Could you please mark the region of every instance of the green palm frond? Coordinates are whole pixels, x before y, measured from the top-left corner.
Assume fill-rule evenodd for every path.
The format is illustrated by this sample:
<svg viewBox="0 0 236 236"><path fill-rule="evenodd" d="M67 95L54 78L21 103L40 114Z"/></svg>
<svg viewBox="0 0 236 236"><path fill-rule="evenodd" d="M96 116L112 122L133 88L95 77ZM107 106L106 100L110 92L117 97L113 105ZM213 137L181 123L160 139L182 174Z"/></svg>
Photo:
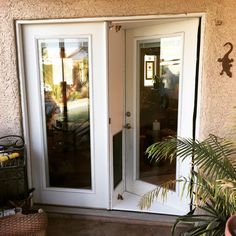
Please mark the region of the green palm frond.
<svg viewBox="0 0 236 236"><path fill-rule="evenodd" d="M203 211L205 213L196 215L190 214L178 217L176 223L173 227L173 234L177 223L193 223L198 222L199 224L194 226L189 232L189 235L224 235L224 226L229 216L236 213L236 160L231 158L236 154L236 147L234 143L224 140L214 135L210 135L207 139L201 142L190 139L170 137L170 138L152 145L148 148L146 152L150 161L158 162L163 159L167 159L171 162L177 159L184 161L187 158L191 157L195 168L191 172L189 177L182 177L175 181L171 181L151 191L143 196L139 204L142 209L150 207L153 201L160 196L165 199L170 188L170 186L179 182L182 184L182 193L185 192L190 197L194 196L193 207L197 208Z"/></svg>
<svg viewBox="0 0 236 236"><path fill-rule="evenodd" d="M231 189L225 189L223 190L220 184L215 183L212 179L208 179L202 172L193 172L194 177L193 187L194 185L194 204L198 206L203 202L205 203L210 202L213 207L214 204L214 207L215 211L211 213L216 214L216 210L220 209L218 213L222 211L223 210L227 216L235 213L236 211L235 199L229 196L232 194Z"/></svg>
<svg viewBox="0 0 236 236"><path fill-rule="evenodd" d="M178 217L175 223L172 228L172 234L173 236L176 228L176 227L179 223L190 224L196 224L195 227L190 228L187 232L189 233L187 234L192 236L194 235L198 236L203 235L215 235L217 236L224 235L224 227L226 220L226 218L221 218L219 213L215 211L214 207L213 207L209 204L208 203L205 207L203 206L198 208L202 210L206 213L204 214L194 214L194 210L189 214L182 216Z"/></svg>
<svg viewBox="0 0 236 236"><path fill-rule="evenodd" d="M163 159L169 159L171 163L177 156L180 160L185 160L188 156L193 156L193 161L195 166L202 169L205 173L211 177L213 176L216 178L221 178L228 177L226 178L236 179L236 170L234 165L236 163L229 160L229 157L236 154L236 150L232 143L224 141L213 135L210 135L207 139L202 142L191 140L193 139L177 138L173 138L167 139L161 142L156 143L150 146L146 151L148 158L157 162Z"/></svg>
<svg viewBox="0 0 236 236"><path fill-rule="evenodd" d="M167 193L176 186L176 183L181 183L182 185L182 190L180 194L182 196L183 196L185 192L191 199L193 192L190 190L192 189L191 184L192 181L190 177L189 178L183 177L178 178L180 179L168 181L150 191L143 195L139 203L140 210L141 209L150 208L153 202L160 196L163 201L164 202L167 198Z"/></svg>
<svg viewBox="0 0 236 236"><path fill-rule="evenodd" d="M236 202L236 180L226 179L218 179L220 180L216 180L217 184L218 185L220 190L222 194L226 192L228 195L230 201L234 201L235 204Z"/></svg>
<svg viewBox="0 0 236 236"><path fill-rule="evenodd" d="M145 194L144 194L139 203L139 206L141 209L150 208L154 200L156 200L160 195L164 202L167 196L167 192L168 194L169 189L173 189L173 187L175 187L176 182L181 182L184 180L180 179L179 180L175 180L169 181L158 187L152 190Z"/></svg>

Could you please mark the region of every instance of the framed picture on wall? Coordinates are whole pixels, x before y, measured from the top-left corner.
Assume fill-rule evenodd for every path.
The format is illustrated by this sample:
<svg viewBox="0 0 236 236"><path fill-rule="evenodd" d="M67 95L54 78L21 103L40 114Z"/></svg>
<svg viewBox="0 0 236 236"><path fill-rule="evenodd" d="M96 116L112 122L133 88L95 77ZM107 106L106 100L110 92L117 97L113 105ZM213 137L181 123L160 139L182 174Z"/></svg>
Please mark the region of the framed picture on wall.
<svg viewBox="0 0 236 236"><path fill-rule="evenodd" d="M154 76L154 61L146 61L146 78L144 79L148 80L152 80Z"/></svg>

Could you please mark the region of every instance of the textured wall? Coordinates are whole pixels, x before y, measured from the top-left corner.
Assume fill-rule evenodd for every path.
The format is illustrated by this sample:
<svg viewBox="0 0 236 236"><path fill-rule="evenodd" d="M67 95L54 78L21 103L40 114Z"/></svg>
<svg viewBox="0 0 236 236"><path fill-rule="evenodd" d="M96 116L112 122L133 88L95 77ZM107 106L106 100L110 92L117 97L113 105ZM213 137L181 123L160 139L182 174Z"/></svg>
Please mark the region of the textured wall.
<svg viewBox="0 0 236 236"><path fill-rule="evenodd" d="M16 55L14 28L14 20L19 19L37 19L83 17L114 16L137 15L160 14L186 13L195 12L207 12L204 42L204 56L203 61L201 101L200 113L201 115L201 137L213 132L222 135L228 130L224 128L225 118L232 108L236 101L236 18L235 11L236 9L235 0L170 0L166 1L160 0L60 0L0 0L0 15L1 19L0 26L0 104L1 108L0 117L0 135L12 133L21 133L21 117L19 88L19 84L17 76ZM221 69L217 59L225 54L225 50L222 46L227 40L235 44L235 49L231 55L235 59L232 78L218 75ZM217 25L216 21L222 21L222 25Z"/></svg>

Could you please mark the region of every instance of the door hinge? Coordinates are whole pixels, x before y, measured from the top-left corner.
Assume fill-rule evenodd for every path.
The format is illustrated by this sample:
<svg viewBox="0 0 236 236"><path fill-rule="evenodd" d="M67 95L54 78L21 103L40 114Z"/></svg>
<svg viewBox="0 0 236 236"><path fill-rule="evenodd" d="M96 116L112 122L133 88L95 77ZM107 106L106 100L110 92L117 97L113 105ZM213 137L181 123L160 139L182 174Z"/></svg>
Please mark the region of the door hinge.
<svg viewBox="0 0 236 236"><path fill-rule="evenodd" d="M111 118L109 118L109 124L111 124Z"/></svg>

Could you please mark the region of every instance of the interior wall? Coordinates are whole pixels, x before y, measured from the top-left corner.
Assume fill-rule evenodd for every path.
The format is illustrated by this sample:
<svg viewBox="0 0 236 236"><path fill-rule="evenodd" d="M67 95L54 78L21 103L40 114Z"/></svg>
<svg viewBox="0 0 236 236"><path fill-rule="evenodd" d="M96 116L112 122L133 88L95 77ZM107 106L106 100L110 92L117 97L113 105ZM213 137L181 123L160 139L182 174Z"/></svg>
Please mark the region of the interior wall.
<svg viewBox="0 0 236 236"><path fill-rule="evenodd" d="M226 74L220 75L221 65L217 60L225 54L228 49L222 46L227 42L230 42L236 46L236 27L235 0L203 0L199 1L193 0L171 0L167 1L159 0L138 0L134 1L130 0L61 0L40 0L21 0L17 1L11 0L0 1L0 15L1 19L0 24L0 104L1 108L0 117L0 135L15 133L22 134L21 122L22 120L20 98L20 90L17 72L17 64L14 21L17 19L39 19L70 18L112 16L120 16L174 14L185 14L199 12L206 12L206 17L205 32L203 42L202 75L200 99L201 103L200 108L200 136L204 137L209 133L214 133L224 136L230 129L225 127L228 114L232 112L236 98L235 94L236 88L236 50L234 49L230 56L234 61L231 70L233 74L231 79Z"/></svg>

